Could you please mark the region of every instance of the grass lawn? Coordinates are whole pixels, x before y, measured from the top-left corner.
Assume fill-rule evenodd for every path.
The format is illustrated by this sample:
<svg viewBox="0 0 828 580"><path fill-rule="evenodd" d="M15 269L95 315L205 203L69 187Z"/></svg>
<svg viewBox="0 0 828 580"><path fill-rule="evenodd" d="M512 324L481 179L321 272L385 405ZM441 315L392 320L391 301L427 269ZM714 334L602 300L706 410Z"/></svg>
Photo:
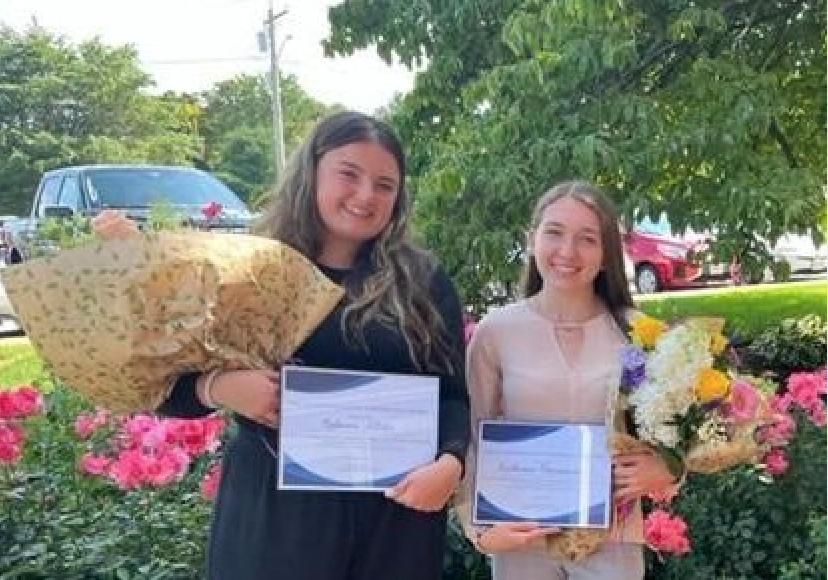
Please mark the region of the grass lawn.
<svg viewBox="0 0 828 580"><path fill-rule="evenodd" d="M43 364L27 340L23 339L6 339L0 343L0 389L7 387L12 387L24 384L31 384L43 375Z"/></svg>
<svg viewBox="0 0 828 580"><path fill-rule="evenodd" d="M727 328L744 336L754 336L765 328L774 325L785 318L799 318L808 314L816 314L825 319L826 315L826 281L820 280L780 284L732 287L640 296L634 297L640 309L650 315L667 320L673 320L691 316L719 316L727 319Z"/></svg>

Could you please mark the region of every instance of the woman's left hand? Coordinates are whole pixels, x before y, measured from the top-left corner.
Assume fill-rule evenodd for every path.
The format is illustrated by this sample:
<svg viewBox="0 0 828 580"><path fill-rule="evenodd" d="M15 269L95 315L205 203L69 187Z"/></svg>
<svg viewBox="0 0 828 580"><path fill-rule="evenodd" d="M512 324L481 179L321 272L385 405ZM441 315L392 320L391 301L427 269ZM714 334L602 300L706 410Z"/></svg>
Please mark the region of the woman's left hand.
<svg viewBox="0 0 828 580"><path fill-rule="evenodd" d="M626 453L613 456L614 495L617 502L633 501L651 492L660 492L667 488L676 484L675 478L662 458L652 453Z"/></svg>
<svg viewBox="0 0 828 580"><path fill-rule="evenodd" d="M395 486L386 491L386 496L400 504L415 510L432 512L441 510L446 504L459 483L462 471L462 467L458 459L450 454L444 453L436 460L412 471Z"/></svg>

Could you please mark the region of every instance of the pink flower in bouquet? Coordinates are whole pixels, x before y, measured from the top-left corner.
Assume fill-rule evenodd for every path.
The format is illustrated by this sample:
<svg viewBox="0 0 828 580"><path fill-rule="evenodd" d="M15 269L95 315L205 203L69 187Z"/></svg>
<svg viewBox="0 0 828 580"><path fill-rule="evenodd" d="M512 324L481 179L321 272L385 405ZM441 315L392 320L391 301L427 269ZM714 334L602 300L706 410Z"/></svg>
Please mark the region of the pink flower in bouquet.
<svg viewBox="0 0 828 580"><path fill-rule="evenodd" d="M34 387L28 385L24 385L10 390L4 390L0 391L0 419L19 419L28 417L42 412L44 408L43 398L39 391Z"/></svg>
<svg viewBox="0 0 828 580"><path fill-rule="evenodd" d="M767 443L773 446L785 446L791 438L796 427L796 421L787 413L779 412L773 414L770 424L759 429L757 435L757 441Z"/></svg>
<svg viewBox="0 0 828 580"><path fill-rule="evenodd" d="M16 463L22 453L22 444L24 440L24 434L22 429L16 425L6 421L0 420L0 465Z"/></svg>
<svg viewBox="0 0 828 580"><path fill-rule="evenodd" d="M644 534L647 545L655 551L678 554L683 554L690 551L690 542L686 535L687 531L687 524L678 516L673 516L664 510L658 509L649 513L644 523Z"/></svg>
<svg viewBox="0 0 828 580"><path fill-rule="evenodd" d="M789 466L784 451L779 448L774 448L764 456L762 462L765 466L765 470L771 475L779 475L785 472Z"/></svg>
<svg viewBox="0 0 828 580"><path fill-rule="evenodd" d="M202 479L200 486L200 490L203 497L208 500L212 501L215 497L218 487L221 475L221 464L217 462L211 465Z"/></svg>
<svg viewBox="0 0 828 580"><path fill-rule="evenodd" d="M754 418L759 407L760 399L752 385L746 381L739 379L735 379L731 384L731 391L728 400L723 409L726 417L731 418L738 423L748 421Z"/></svg>
<svg viewBox="0 0 828 580"><path fill-rule="evenodd" d="M776 394L770 397L769 402L769 406L771 410L781 413L785 413L789 410L792 400L789 394L785 393L780 395Z"/></svg>
<svg viewBox="0 0 828 580"><path fill-rule="evenodd" d="M220 215L223 209L222 205L214 201L207 204L201 208L201 212L204 217L208 220L213 220L219 215Z"/></svg>

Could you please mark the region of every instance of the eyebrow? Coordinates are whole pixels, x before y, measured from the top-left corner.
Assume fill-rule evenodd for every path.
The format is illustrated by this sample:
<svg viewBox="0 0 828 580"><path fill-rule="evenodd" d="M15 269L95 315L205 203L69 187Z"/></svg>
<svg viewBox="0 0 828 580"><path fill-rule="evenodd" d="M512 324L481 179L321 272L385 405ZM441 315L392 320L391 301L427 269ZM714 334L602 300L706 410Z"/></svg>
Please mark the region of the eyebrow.
<svg viewBox="0 0 828 580"><path fill-rule="evenodd" d="M397 178L395 177L384 175L378 177L377 181L390 185L394 187L398 187L399 182ZM339 164L346 167L362 173L365 171L359 164L346 160L340 160Z"/></svg>
<svg viewBox="0 0 828 580"><path fill-rule="evenodd" d="M540 224L540 228L555 227L565 227L568 225L563 222L555 220L546 220ZM580 228L580 232L585 233L589 233L597 235L599 234L600 230L595 228L590 227Z"/></svg>

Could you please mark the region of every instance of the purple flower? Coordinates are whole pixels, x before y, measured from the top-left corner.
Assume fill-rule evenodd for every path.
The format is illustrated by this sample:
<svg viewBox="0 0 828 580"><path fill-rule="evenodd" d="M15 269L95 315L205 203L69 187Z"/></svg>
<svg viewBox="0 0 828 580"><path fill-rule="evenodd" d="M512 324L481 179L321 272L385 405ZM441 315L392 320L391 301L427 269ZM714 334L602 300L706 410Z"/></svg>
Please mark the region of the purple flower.
<svg viewBox="0 0 828 580"><path fill-rule="evenodd" d="M622 374L620 382L621 389L627 393L638 387L643 381L645 377L645 366L646 358L645 354L639 347L632 345L628 345L623 349L621 354Z"/></svg>

